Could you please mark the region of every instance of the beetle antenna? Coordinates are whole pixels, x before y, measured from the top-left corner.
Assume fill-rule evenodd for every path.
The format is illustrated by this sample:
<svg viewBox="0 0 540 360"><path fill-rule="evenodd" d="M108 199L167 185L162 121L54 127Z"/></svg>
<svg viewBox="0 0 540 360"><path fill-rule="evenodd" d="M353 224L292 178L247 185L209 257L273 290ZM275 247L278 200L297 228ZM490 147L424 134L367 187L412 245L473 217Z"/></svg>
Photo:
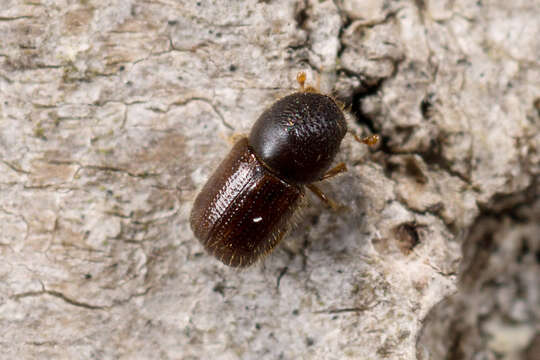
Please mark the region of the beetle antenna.
<svg viewBox="0 0 540 360"><path fill-rule="evenodd" d="M306 79L307 77L305 72L301 70L297 75L296 79L300 86L300 91L303 92L315 93L319 93L320 83L320 77L318 74L317 81L317 85L316 87L310 86L305 86Z"/></svg>

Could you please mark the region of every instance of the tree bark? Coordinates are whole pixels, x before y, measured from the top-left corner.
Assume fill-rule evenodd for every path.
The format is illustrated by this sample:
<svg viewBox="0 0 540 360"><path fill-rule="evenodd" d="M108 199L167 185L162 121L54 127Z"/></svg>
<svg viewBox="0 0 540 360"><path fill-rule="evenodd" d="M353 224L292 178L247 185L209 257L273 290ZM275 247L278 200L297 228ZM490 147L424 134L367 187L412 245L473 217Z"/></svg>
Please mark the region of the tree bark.
<svg viewBox="0 0 540 360"><path fill-rule="evenodd" d="M537 1L247 1L219 2L119 0L39 3L4 0L0 10L0 228L0 352L5 359L71 358L254 359L448 359L540 358L539 224L540 210L540 7ZM298 89L295 78L299 71L307 72L309 84L335 97L347 108L349 128L359 134L380 134L382 142L371 149L346 136L336 161L344 161L350 171L320 185L324 192L347 209L333 213L314 197L295 220L296 226L268 258L245 271L230 269L205 253L188 226L192 201L212 171L230 149L230 137L248 132L252 123L273 101Z"/></svg>

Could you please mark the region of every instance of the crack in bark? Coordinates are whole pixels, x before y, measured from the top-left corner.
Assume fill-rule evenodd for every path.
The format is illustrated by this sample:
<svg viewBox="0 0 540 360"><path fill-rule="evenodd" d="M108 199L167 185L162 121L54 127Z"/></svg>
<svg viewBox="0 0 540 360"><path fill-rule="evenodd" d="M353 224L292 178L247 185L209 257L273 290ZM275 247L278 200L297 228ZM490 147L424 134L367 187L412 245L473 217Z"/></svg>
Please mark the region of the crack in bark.
<svg viewBox="0 0 540 360"><path fill-rule="evenodd" d="M75 300L68 297L62 293L57 291L49 290L45 290L44 293L45 293L58 298L64 301L69 304L79 307L85 308L93 310L102 310L106 308L107 307L102 306L94 305Z"/></svg>
<svg viewBox="0 0 540 360"><path fill-rule="evenodd" d="M134 173L124 169L112 166L104 165L84 165L73 162L80 166L80 169L77 169L76 173L81 169L90 169L108 172L116 172L123 173L131 177L140 178L144 179L150 177L156 177L160 175L157 173L152 173L145 171L138 173Z"/></svg>
<svg viewBox="0 0 540 360"><path fill-rule="evenodd" d="M0 21L8 22L13 21L24 19L33 19L36 17L29 15L20 15L22 16L8 17L0 17Z"/></svg>
<svg viewBox="0 0 540 360"><path fill-rule="evenodd" d="M60 344L56 341L49 340L51 341L35 341L25 342L26 345L41 346L48 346L53 347L58 345Z"/></svg>
<svg viewBox="0 0 540 360"><path fill-rule="evenodd" d="M367 311L372 309L380 303L378 301L376 304L369 306L359 307L343 308L329 309L321 310L313 312L315 314L329 314L350 313L359 313Z"/></svg>
<svg viewBox="0 0 540 360"><path fill-rule="evenodd" d="M3 160L0 161L12 170L18 173L25 174L31 174L31 172L29 171L24 170L21 168L15 165L10 163L10 162Z"/></svg>
<svg viewBox="0 0 540 360"><path fill-rule="evenodd" d="M224 117L213 103L208 99L201 97L193 97L180 101L174 102L167 108L166 112L168 112L172 106L183 106L193 101L200 101L205 103L209 105L212 109L218 116L221 120L222 124L226 127L231 130L234 130L234 127L227 122L224 118Z"/></svg>
<svg viewBox="0 0 540 360"><path fill-rule="evenodd" d="M22 298L29 297L38 297L44 295L49 295L59 299L70 305L91 310L107 310L120 305L130 302L133 298L146 295L150 291L151 287L147 287L144 291L137 293L129 295L126 299L116 300L115 299L111 305L95 305L73 299L58 291L52 290L48 290L44 288L39 291L30 291L17 294L11 296L11 298L17 301Z"/></svg>

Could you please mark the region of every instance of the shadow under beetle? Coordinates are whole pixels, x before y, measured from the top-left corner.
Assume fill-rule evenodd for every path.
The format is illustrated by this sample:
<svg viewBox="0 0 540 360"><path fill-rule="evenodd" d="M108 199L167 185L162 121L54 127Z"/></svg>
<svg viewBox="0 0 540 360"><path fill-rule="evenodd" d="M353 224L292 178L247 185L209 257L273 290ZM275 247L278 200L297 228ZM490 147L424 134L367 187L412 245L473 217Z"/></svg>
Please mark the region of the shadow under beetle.
<svg viewBox="0 0 540 360"><path fill-rule="evenodd" d="M191 229L207 251L225 264L234 267L247 267L270 252L280 241L289 229L292 216L303 201L306 187L335 210L338 206L312 183L332 177L347 170L343 162L330 170L330 166L339 150L340 143L347 132L347 127L344 115L337 103L330 97L319 93L311 87L304 88L305 74L300 72L297 78L302 90L282 98L276 102L260 116L253 126L248 137L241 138L209 179L195 200L190 217ZM360 140L355 134L355 139L370 145L378 142L377 134Z"/></svg>

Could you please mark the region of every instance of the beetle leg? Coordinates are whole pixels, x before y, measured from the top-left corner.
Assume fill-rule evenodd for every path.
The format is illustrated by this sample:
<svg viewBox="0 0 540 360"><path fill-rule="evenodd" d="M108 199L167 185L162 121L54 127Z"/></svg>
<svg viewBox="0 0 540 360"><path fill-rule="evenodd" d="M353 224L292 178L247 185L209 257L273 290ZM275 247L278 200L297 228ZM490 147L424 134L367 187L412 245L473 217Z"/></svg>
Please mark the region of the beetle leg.
<svg viewBox="0 0 540 360"><path fill-rule="evenodd" d="M325 180L333 177L337 175L347 171L347 167L345 163L341 162L327 172L323 176L321 179L321 180Z"/></svg>
<svg viewBox="0 0 540 360"><path fill-rule="evenodd" d="M309 184L305 186L311 191L328 206L332 209L332 210L337 211L342 207L339 205L330 198L325 195L316 185L312 184Z"/></svg>

